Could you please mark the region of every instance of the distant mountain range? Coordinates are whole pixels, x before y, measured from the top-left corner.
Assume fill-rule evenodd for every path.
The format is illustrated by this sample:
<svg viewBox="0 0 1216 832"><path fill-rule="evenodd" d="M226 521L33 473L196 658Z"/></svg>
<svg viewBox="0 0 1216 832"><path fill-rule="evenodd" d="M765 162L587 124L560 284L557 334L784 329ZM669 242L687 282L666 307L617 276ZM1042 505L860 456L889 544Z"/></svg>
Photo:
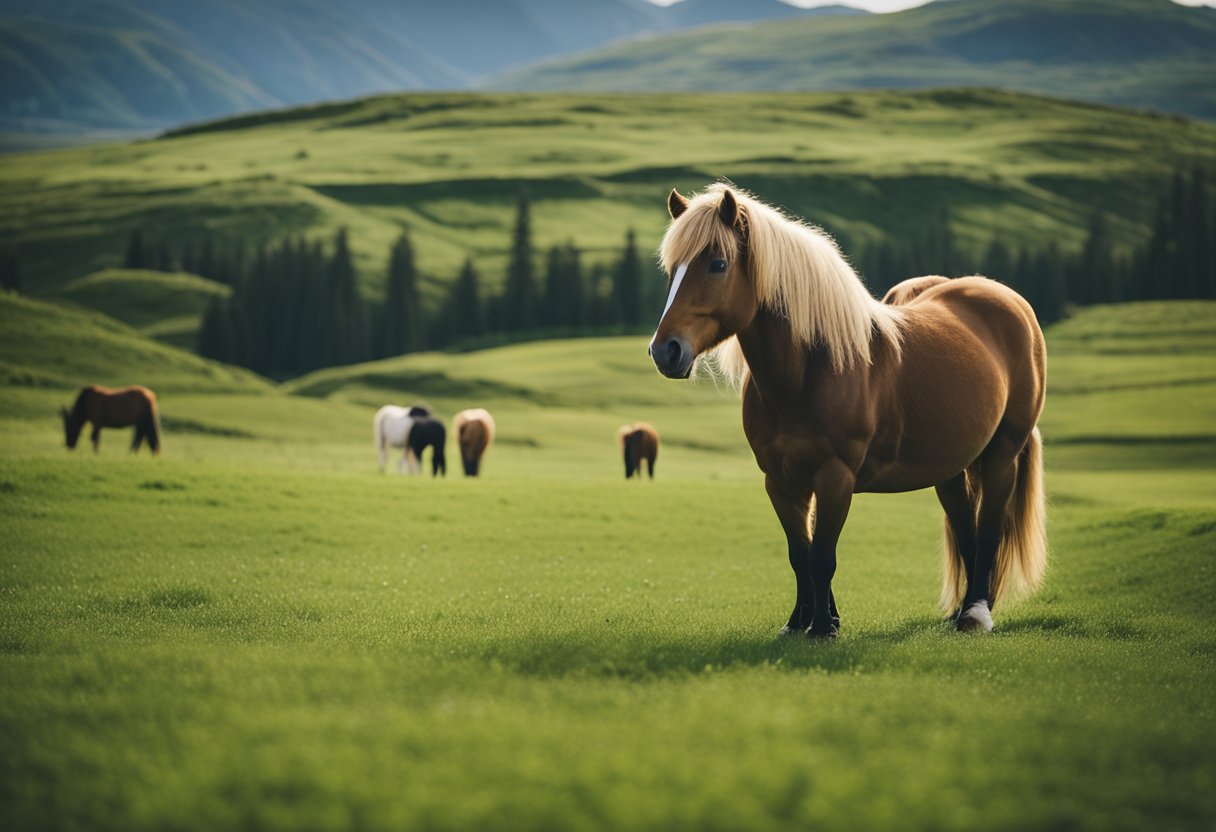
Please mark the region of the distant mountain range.
<svg viewBox="0 0 1216 832"><path fill-rule="evenodd" d="M146 131L243 112L392 91L471 88L493 75L539 60L604 46L612 41L718 23L768 21L780 18L858 16L865 13L841 6L803 10L775 0L688 0L666 8L635 0L343 0L0 0L0 131L59 133L104 130Z"/></svg>
<svg viewBox="0 0 1216 832"><path fill-rule="evenodd" d="M609 91L626 90L823 90L986 86L1216 119L1216 9L1184 7L1167 0L941 0L900 13L822 20L793 20L711 28L624 43L508 73L493 79L488 86L499 89Z"/></svg>
<svg viewBox="0 0 1216 832"><path fill-rule="evenodd" d="M0 148L11 135L41 134L46 145L107 131L135 134L250 112L393 91L482 89L603 91L714 90L820 90L986 86L1216 119L1216 9L1181 7L1167 0L941 0L903 13L872 15L842 5L800 10L779 0L688 0L663 8L641 0L35 0L0 0Z"/></svg>

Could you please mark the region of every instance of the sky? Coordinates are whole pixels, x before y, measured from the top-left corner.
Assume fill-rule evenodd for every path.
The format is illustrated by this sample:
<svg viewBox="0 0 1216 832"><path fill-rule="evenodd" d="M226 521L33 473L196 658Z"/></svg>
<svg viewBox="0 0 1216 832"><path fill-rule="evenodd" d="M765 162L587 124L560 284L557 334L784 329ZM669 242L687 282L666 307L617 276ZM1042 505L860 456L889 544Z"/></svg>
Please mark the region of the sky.
<svg viewBox="0 0 1216 832"><path fill-rule="evenodd" d="M793 5L808 7L835 4L848 5L869 10L873 12L888 12L897 11L925 4L929 0L785 0ZM1196 6L1202 5L1211 6L1216 6L1216 0L1173 0L1181 5ZM648 0L658 5L670 5L678 0Z"/></svg>

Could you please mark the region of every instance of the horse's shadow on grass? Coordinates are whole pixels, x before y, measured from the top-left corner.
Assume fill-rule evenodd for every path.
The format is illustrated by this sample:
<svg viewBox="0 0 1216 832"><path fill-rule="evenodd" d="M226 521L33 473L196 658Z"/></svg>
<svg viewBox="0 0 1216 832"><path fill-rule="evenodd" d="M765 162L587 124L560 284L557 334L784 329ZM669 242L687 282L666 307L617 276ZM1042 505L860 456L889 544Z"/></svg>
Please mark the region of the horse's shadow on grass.
<svg viewBox="0 0 1216 832"><path fill-rule="evenodd" d="M486 644L475 656L497 667L528 676L543 677L600 677L643 680L685 676L736 669L758 668L835 673L856 673L893 664L909 643L957 636L949 623L930 618L903 621L888 627L847 634L836 640L811 640L802 635L777 636L775 631L659 634L626 629L604 629L590 635L581 631L559 634L547 634Z"/></svg>

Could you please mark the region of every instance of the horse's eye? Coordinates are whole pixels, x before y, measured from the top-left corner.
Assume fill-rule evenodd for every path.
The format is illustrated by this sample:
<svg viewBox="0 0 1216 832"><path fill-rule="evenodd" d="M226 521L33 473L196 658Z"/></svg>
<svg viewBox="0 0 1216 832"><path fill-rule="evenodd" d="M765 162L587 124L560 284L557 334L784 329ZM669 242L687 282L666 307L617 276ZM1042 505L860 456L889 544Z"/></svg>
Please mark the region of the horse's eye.
<svg viewBox="0 0 1216 832"><path fill-rule="evenodd" d="M711 260L709 266L709 272L714 273L725 273L728 266L727 261L719 258Z"/></svg>

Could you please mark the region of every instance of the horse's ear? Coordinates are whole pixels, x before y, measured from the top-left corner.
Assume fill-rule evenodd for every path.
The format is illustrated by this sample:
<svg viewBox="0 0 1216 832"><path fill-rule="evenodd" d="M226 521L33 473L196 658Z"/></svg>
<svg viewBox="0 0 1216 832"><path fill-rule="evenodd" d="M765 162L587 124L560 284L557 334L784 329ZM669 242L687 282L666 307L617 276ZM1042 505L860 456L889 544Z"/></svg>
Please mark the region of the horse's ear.
<svg viewBox="0 0 1216 832"><path fill-rule="evenodd" d="M688 202L674 187L670 193L668 199L668 208L672 219L677 219L687 210Z"/></svg>
<svg viewBox="0 0 1216 832"><path fill-rule="evenodd" d="M727 189L723 191L723 196L718 208L718 215L722 222L729 227L733 228L737 225L739 218L739 208L735 196L731 190Z"/></svg>

